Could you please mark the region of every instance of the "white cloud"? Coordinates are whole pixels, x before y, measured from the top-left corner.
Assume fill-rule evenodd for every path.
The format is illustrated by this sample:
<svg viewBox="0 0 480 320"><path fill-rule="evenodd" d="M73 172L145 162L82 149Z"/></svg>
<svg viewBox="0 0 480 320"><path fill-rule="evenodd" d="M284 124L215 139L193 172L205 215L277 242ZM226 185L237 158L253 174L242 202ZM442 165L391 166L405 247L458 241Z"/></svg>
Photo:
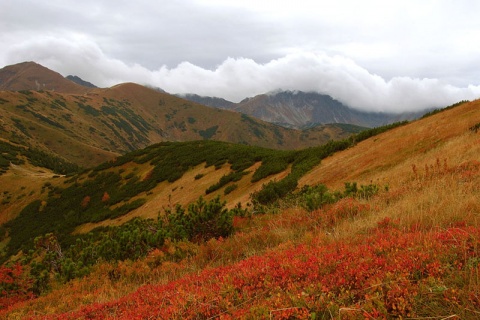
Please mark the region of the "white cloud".
<svg viewBox="0 0 480 320"><path fill-rule="evenodd" d="M476 68L480 63L480 23L476 16L480 7L480 2L469 1L427 0L423 1L407 0L324 1L300 0L293 2L284 0L246 1L194 0L159 2L140 0L134 2L124 0L86 1L57 0L47 1L18 0L0 2L0 66L30 60L40 63L65 75L74 74L100 86L108 86L127 81L155 85L173 93L193 93L218 96L235 101L280 88L292 90L316 91L327 94L353 107L374 111L407 111L447 105L460 99L478 99L480 79Z"/></svg>
<svg viewBox="0 0 480 320"><path fill-rule="evenodd" d="M435 79L423 79L403 77L396 77L387 81L380 76L370 73L351 60L340 56L329 56L323 53L317 54L299 52L269 62L265 64L259 64L250 59L227 59L213 71L207 70L188 64L181 64L177 68L169 69L164 68L155 74L156 84L170 92L188 93L193 92L201 95L218 96L234 101L238 101L246 97L278 89L310 91L314 91L330 95L334 98L354 108L371 111L382 111L395 112L414 111L432 107L444 106L465 99L475 99L480 97L480 87L472 86L465 88L460 88L445 84Z"/></svg>
<svg viewBox="0 0 480 320"><path fill-rule="evenodd" d="M314 91L329 95L347 105L362 110L400 112L443 106L465 99L477 99L480 95L480 86L471 86L463 88L453 86L436 79L395 77L387 81L378 75L373 74L350 59L338 55L332 56L322 53L307 53L299 51L262 64L246 58L228 58L211 71L188 62L184 62L173 68L164 66L156 70L150 70L138 64L129 65L117 59L110 58L93 42L80 35L73 35L70 40L47 37L19 44L8 49L7 60L33 60L65 75L70 74L77 75L100 86L108 86L129 81L157 86L171 93L193 93L209 96L216 96L237 102L245 98L279 89L291 90Z"/></svg>

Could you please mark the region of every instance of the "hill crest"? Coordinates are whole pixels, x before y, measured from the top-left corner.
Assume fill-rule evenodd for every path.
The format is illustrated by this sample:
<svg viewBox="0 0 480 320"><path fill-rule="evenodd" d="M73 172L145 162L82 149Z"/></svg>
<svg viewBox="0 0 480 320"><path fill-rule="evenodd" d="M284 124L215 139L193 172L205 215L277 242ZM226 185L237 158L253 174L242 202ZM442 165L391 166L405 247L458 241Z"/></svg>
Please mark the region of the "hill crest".
<svg viewBox="0 0 480 320"><path fill-rule="evenodd" d="M77 84L72 81L67 79L58 73L34 62L23 62L14 65L10 65L0 69L0 90L10 91L31 90L48 90L64 93L81 94L86 93L91 89Z"/></svg>

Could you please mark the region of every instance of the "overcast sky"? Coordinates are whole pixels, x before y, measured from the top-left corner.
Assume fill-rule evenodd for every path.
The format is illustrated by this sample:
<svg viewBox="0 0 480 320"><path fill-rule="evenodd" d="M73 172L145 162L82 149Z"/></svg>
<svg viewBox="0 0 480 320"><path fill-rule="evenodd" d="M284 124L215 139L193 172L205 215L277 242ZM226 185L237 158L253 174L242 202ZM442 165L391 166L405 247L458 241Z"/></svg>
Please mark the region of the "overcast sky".
<svg viewBox="0 0 480 320"><path fill-rule="evenodd" d="M443 106L465 99L471 100L480 98L480 1L474 0L332 0L324 1L288 0L162 0L81 0L0 0L0 67L25 61L34 61L65 75L73 74L102 87L130 81L159 87L171 93L190 93L221 97L236 102L244 98L279 89L313 91L328 94L352 107L373 111L408 111Z"/></svg>

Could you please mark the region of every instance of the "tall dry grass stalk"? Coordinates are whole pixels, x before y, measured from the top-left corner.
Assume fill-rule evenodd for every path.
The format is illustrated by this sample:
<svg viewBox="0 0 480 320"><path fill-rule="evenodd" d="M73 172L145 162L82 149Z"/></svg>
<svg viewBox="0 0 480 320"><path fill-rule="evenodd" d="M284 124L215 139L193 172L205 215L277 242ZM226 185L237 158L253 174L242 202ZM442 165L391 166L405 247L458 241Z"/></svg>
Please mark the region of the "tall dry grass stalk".
<svg viewBox="0 0 480 320"><path fill-rule="evenodd" d="M424 153L412 156L390 169L374 171L365 179L381 184L388 185L389 191L383 192L369 202L372 209L371 214L352 222L348 222L339 227L338 232L348 235L355 231L367 230L374 227L378 221L388 217L396 221L402 228L412 228L416 226L422 226L422 228L446 227L461 223L478 226L480 221L480 135L466 133L449 141L441 146Z"/></svg>

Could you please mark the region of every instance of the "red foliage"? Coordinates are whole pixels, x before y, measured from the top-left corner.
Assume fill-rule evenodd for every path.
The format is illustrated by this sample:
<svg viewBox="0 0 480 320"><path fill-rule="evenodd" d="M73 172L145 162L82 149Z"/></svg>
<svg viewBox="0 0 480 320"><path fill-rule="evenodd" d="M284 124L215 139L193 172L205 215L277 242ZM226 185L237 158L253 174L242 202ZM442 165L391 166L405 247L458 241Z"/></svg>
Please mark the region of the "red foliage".
<svg viewBox="0 0 480 320"><path fill-rule="evenodd" d="M91 197L89 196L85 196L82 201L81 204L82 207L85 208L87 207L91 200Z"/></svg>
<svg viewBox="0 0 480 320"><path fill-rule="evenodd" d="M377 228L380 229L397 228L398 222L398 220L394 220L388 217L386 217L377 223Z"/></svg>
<svg viewBox="0 0 480 320"><path fill-rule="evenodd" d="M248 218L238 216L234 216L233 219L233 225L235 229L245 227L249 220Z"/></svg>
<svg viewBox="0 0 480 320"><path fill-rule="evenodd" d="M101 201L104 203L108 202L110 199L110 198L109 194L105 191L102 197Z"/></svg>
<svg viewBox="0 0 480 320"><path fill-rule="evenodd" d="M417 232L403 233L397 229L388 227L391 222L383 221L373 234L351 242L338 242L327 244L301 245L271 252L262 256L254 256L230 266L204 270L164 285L145 285L134 293L114 302L91 305L77 312L55 316L64 319L92 318L113 319L172 318L181 319L203 319L213 317L224 319L248 318L301 319L310 318L312 313L330 315L344 313L353 316L365 316L378 318L391 317L415 317L414 302L423 285L440 277L451 268L464 271L469 261L477 261L480 229L470 228L455 228L424 233ZM459 293L452 288L443 292L443 301L460 304ZM471 292L466 292L468 301L478 304L478 296L473 287Z"/></svg>
<svg viewBox="0 0 480 320"><path fill-rule="evenodd" d="M0 267L0 309L4 309L17 303L20 302L31 299L34 297L33 293L31 292L32 286L32 281L26 274L24 268L18 263L11 267L3 266Z"/></svg>

